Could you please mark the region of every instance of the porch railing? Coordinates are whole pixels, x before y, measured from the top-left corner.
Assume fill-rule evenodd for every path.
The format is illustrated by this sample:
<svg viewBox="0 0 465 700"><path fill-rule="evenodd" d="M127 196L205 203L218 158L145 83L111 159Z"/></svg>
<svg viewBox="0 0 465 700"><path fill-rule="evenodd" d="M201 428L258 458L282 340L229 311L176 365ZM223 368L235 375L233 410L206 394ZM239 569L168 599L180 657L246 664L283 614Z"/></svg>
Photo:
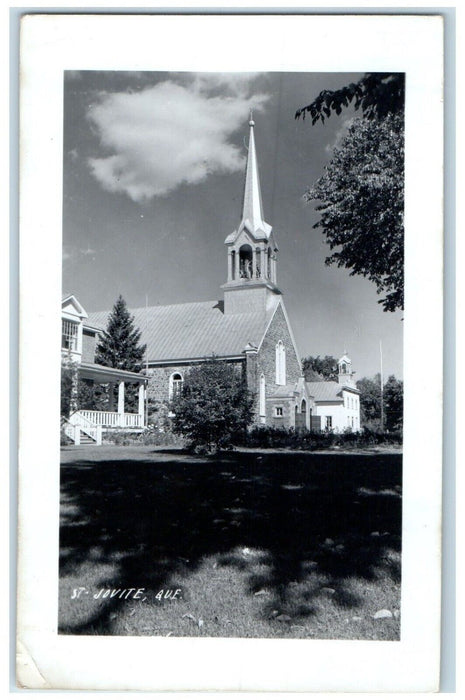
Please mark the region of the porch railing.
<svg viewBox="0 0 465 700"><path fill-rule="evenodd" d="M125 413L121 413L110 411L98 411L81 409L74 412L70 417L70 421L74 423L81 422L95 426L100 426L106 428L143 428L143 416L139 414Z"/></svg>
<svg viewBox="0 0 465 700"><path fill-rule="evenodd" d="M81 433L90 437L97 445L101 445L102 441L102 427L83 420L79 420L75 417L73 421L73 413L69 420L64 417L61 418L61 425L66 435L78 445L81 444L82 438Z"/></svg>

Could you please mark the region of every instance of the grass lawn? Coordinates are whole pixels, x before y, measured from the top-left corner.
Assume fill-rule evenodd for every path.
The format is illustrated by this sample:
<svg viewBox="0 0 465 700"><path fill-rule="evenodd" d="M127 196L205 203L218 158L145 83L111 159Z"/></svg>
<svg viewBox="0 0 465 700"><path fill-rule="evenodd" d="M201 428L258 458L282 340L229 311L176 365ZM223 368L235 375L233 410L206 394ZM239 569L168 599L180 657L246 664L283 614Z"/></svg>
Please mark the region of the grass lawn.
<svg viewBox="0 0 465 700"><path fill-rule="evenodd" d="M234 451L215 457L194 457L175 449L105 446L96 448L75 446L63 449L61 475L60 580L59 631L65 634L204 636L213 637L271 637L397 640L400 632L401 497L402 455L398 452L311 453L280 451Z"/></svg>

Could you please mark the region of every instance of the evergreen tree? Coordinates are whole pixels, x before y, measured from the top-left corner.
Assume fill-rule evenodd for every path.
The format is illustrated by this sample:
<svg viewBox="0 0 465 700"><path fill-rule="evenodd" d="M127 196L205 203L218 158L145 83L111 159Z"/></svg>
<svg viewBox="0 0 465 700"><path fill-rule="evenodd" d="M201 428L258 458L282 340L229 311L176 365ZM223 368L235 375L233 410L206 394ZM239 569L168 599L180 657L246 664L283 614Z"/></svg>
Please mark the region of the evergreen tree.
<svg viewBox="0 0 465 700"><path fill-rule="evenodd" d="M121 294L115 303L108 320L107 327L101 337L96 350L96 363L101 365L139 373L142 368L146 345L140 345L141 331L134 326L134 318L130 313ZM126 410L133 411L137 408L137 385L129 384L126 388L125 398ZM109 405L110 399L108 391L104 391L100 388L95 388L93 398L94 408L101 410L105 408L105 404ZM116 386L113 398L113 404L116 400Z"/></svg>
<svg viewBox="0 0 465 700"><path fill-rule="evenodd" d="M147 345L139 345L142 332L134 327L134 317L130 314L125 301L120 294L109 317L107 327L101 337L96 350L96 363L101 365L135 372L139 372L142 368L142 363Z"/></svg>

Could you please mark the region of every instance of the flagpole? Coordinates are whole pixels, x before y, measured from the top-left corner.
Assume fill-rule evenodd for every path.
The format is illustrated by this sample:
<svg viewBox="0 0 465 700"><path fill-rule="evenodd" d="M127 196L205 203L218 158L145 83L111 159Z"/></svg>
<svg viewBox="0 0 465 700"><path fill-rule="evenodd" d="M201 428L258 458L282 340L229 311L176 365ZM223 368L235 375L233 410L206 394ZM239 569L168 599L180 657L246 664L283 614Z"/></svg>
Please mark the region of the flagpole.
<svg viewBox="0 0 465 700"><path fill-rule="evenodd" d="M146 349L145 353L146 357L146 373L147 381L145 389L145 424L148 428L148 345L146 342ZM148 296L146 292L145 299L145 316L146 336L146 340L148 337Z"/></svg>
<svg viewBox="0 0 465 700"><path fill-rule="evenodd" d="M383 364L382 343L380 339L379 343L380 351L380 379L381 401L381 432L385 431L384 430L384 408L383 385Z"/></svg>

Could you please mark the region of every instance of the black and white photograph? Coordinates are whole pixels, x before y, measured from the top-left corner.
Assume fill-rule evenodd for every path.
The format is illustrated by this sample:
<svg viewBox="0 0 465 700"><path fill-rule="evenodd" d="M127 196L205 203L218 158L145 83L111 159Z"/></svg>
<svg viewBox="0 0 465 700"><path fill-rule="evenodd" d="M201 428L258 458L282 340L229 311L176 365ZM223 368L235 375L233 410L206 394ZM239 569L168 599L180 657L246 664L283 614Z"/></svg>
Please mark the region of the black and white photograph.
<svg viewBox="0 0 465 700"><path fill-rule="evenodd" d="M440 463L425 469L424 485L412 495L412 437L418 429L418 411L425 412L424 429L439 426L437 409L418 404L414 418L404 395L433 381L437 375L423 362L415 382L411 380L412 337L426 320L420 312L412 325L412 308L423 296L422 273L434 291L435 272L412 273L405 260L418 228L409 205L409 104L416 94L403 61L340 61L339 68L282 63L282 69L262 69L257 60L210 64L196 59L181 68L179 62L112 62L66 61L54 77L61 126L54 147L62 159L54 177L60 224L53 235L61 272L52 285L59 294L50 317L54 333L52 401L60 429L48 435L57 481L44 503L52 503L56 599L50 603L56 645L105 643L108 638L169 645L184 637L214 643L230 640L367 643L365 660L411 641L414 540L420 529L434 543L436 495L420 495L440 478ZM112 683L64 682L64 688L119 688ZM138 679L132 689L159 689ZM329 684L297 689L347 689ZM435 320L437 298L430 308L430 323Z"/></svg>
<svg viewBox="0 0 465 700"><path fill-rule="evenodd" d="M105 634L398 640L400 629L403 386L402 373L404 133L404 74L93 73L73 71L64 75L63 312L61 417L62 439L59 632L70 634Z"/></svg>

